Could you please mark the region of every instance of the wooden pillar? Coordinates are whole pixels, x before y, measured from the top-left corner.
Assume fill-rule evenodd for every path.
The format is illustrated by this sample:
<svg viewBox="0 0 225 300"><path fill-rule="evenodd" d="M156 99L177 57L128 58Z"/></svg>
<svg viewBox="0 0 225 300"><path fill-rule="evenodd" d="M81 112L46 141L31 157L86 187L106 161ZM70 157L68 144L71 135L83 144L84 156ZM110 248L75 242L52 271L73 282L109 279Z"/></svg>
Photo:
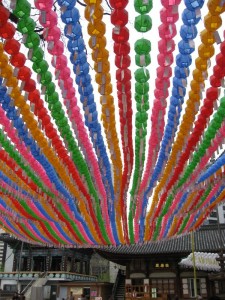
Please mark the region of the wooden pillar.
<svg viewBox="0 0 225 300"><path fill-rule="evenodd" d="M180 271L178 263L178 261L174 263L176 263L176 287L175 287L176 289L175 294L177 294L179 298L179 299L183 297L182 284L182 282L180 276Z"/></svg>
<svg viewBox="0 0 225 300"><path fill-rule="evenodd" d="M75 273L76 271L76 267L75 258L75 254L72 258L71 263L71 272Z"/></svg>
<svg viewBox="0 0 225 300"><path fill-rule="evenodd" d="M127 261L129 262L126 264L126 278L129 279L130 277L130 267L131 261Z"/></svg>
<svg viewBox="0 0 225 300"><path fill-rule="evenodd" d="M51 264L52 258L50 253L48 253L46 257L46 270L47 272L51 271Z"/></svg>
<svg viewBox="0 0 225 300"><path fill-rule="evenodd" d="M17 253L15 253L13 261L13 265L12 270L14 273L17 269L17 257L18 257Z"/></svg>
<svg viewBox="0 0 225 300"><path fill-rule="evenodd" d="M27 265L27 271L32 271L32 254L30 250L29 253L27 260L28 258Z"/></svg>
<svg viewBox="0 0 225 300"><path fill-rule="evenodd" d="M67 255L64 251L62 258L62 271L65 272L66 272L67 268Z"/></svg>

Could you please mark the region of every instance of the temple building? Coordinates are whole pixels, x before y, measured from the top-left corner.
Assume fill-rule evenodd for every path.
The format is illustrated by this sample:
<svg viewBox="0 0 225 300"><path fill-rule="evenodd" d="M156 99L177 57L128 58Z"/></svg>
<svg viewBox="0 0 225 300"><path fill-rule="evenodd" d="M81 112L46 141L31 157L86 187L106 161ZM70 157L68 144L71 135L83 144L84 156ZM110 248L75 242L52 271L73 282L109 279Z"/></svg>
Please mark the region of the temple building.
<svg viewBox="0 0 225 300"><path fill-rule="evenodd" d="M195 298L196 294L206 300L213 295L218 295L221 299L225 299L225 282L224 263L225 225L220 224L220 231L217 225L206 225L192 234L181 235L175 238L141 244L113 246L100 246L96 248L54 248L42 247L23 243L7 235L2 235L1 240L8 244L13 252L12 267L11 272L5 262L5 272L0 273L1 285L3 292L11 292L18 289L26 291L28 286L36 286L38 281L43 292L43 300L56 300L65 298L72 292L77 300L84 294L87 300L108 300L111 295L116 300L149 299L164 300L177 298L187 300ZM202 264L206 263L206 268L199 268L198 264L186 267L181 265L181 261L192 253L200 253ZM207 268L207 260L204 258L211 254L218 253L217 269ZM118 275L111 281L109 277L111 266Z"/></svg>

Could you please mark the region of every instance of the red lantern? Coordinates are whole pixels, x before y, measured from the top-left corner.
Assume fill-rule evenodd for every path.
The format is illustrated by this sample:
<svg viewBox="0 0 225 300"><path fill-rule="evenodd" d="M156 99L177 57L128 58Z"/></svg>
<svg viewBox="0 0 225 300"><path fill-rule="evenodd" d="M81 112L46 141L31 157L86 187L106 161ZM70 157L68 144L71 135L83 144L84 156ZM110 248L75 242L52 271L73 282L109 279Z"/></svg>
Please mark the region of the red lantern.
<svg viewBox="0 0 225 300"><path fill-rule="evenodd" d="M204 100L204 105L206 105L207 101L208 98L210 102L211 103L212 101L210 100L214 100L218 98L219 97L219 93L218 89L214 87L211 87L207 89L206 93L206 97L207 99Z"/></svg>
<svg viewBox="0 0 225 300"><path fill-rule="evenodd" d="M12 39L14 35L16 30L14 26L12 26L14 25L10 23L6 23L6 24L3 25L5 26L0 27L0 36L5 39Z"/></svg>
<svg viewBox="0 0 225 300"><path fill-rule="evenodd" d="M212 115L213 108L211 108L203 106L203 108L202 106L200 110L201 114L203 114L205 117L206 118L210 117L211 113Z"/></svg>
<svg viewBox="0 0 225 300"><path fill-rule="evenodd" d="M58 134L57 133L57 132L55 128L53 126L51 130L47 129L49 130L45 130L47 137L51 139Z"/></svg>
<svg viewBox="0 0 225 300"><path fill-rule="evenodd" d="M4 45L4 49L8 54L13 55L18 53L20 49L20 44L17 40L13 39L9 39L7 40L6 40Z"/></svg>
<svg viewBox="0 0 225 300"><path fill-rule="evenodd" d="M218 78L213 75L210 77L210 84L214 87L220 87L221 85L221 78Z"/></svg>
<svg viewBox="0 0 225 300"><path fill-rule="evenodd" d="M30 78L29 80L25 81L25 84L23 89L25 90L23 91L30 92L31 92L35 90L36 88L36 82L32 79Z"/></svg>
<svg viewBox="0 0 225 300"><path fill-rule="evenodd" d="M17 77L18 79L24 81L28 80L31 76L31 74L32 74L30 69L28 67L24 66L20 68L18 72Z"/></svg>
<svg viewBox="0 0 225 300"><path fill-rule="evenodd" d="M121 82L123 83L129 81L127 80L131 80L131 71L127 69L118 69L116 72L116 79Z"/></svg>
<svg viewBox="0 0 225 300"><path fill-rule="evenodd" d="M117 9L113 11L112 10L111 17L111 23L116 26L124 27L127 24L128 20L128 12L124 9Z"/></svg>
<svg viewBox="0 0 225 300"><path fill-rule="evenodd" d="M114 43L114 53L117 55L128 55L130 52L130 44L127 42L123 43Z"/></svg>
<svg viewBox="0 0 225 300"><path fill-rule="evenodd" d="M129 92L131 89L131 82L129 81L125 83L117 82L117 87L118 91L120 91L124 93Z"/></svg>
<svg viewBox="0 0 225 300"><path fill-rule="evenodd" d="M128 0L111 0L109 1L112 8L117 9L123 9L127 6L128 2Z"/></svg>
<svg viewBox="0 0 225 300"><path fill-rule="evenodd" d="M45 128L49 123L50 125L51 119L47 114L43 114L40 118L42 119L42 124Z"/></svg>
<svg viewBox="0 0 225 300"><path fill-rule="evenodd" d="M22 53L18 53L16 54L11 56L10 63L15 67L22 68L20 67L24 66L25 62L26 62L26 58L24 54Z"/></svg>
<svg viewBox="0 0 225 300"><path fill-rule="evenodd" d="M221 54L223 53L218 53L220 54L216 55L216 63L222 68L224 68L225 66L225 60L223 55Z"/></svg>
<svg viewBox="0 0 225 300"><path fill-rule="evenodd" d="M40 94L39 91L35 89L35 90L29 93L28 98L32 103L36 103L39 99L40 98Z"/></svg>
<svg viewBox="0 0 225 300"><path fill-rule="evenodd" d="M121 55L123 56L116 56L115 59L115 65L119 68L124 69L129 67L131 62L130 56L129 55L125 56Z"/></svg>
<svg viewBox="0 0 225 300"><path fill-rule="evenodd" d="M1 27L6 23L9 18L10 12L2 5L0 5L0 27Z"/></svg>
<svg viewBox="0 0 225 300"><path fill-rule="evenodd" d="M220 49L221 53L225 56L225 42L222 42L220 45Z"/></svg>
<svg viewBox="0 0 225 300"><path fill-rule="evenodd" d="M116 31L118 30L114 28L113 31L112 36L113 40L117 43L124 43L128 41L129 37L129 30L125 27L121 27L123 28L120 28L119 32Z"/></svg>
<svg viewBox="0 0 225 300"><path fill-rule="evenodd" d="M119 92L118 90L117 95L119 100L122 101L124 94L123 92ZM126 94L125 93L127 99L130 99L131 97L131 91L127 91Z"/></svg>
<svg viewBox="0 0 225 300"><path fill-rule="evenodd" d="M220 79L225 76L225 68L221 68L220 66L216 65L213 67L213 72L215 77L220 78Z"/></svg>

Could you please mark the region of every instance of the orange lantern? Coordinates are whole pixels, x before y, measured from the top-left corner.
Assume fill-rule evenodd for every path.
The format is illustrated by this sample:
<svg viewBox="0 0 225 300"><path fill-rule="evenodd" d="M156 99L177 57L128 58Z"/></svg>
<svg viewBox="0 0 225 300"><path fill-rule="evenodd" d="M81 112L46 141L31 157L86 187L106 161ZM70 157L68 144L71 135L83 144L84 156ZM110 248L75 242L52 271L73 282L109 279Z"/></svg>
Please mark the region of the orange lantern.
<svg viewBox="0 0 225 300"><path fill-rule="evenodd" d="M195 61L196 68L202 71L206 71L208 67L208 60L206 59L204 59L200 57L198 57Z"/></svg>
<svg viewBox="0 0 225 300"><path fill-rule="evenodd" d="M205 16L204 21L205 28L209 31L216 31L220 26L221 28L222 22L222 20L220 16L218 15L213 15L209 14Z"/></svg>
<svg viewBox="0 0 225 300"><path fill-rule="evenodd" d="M214 32L211 32L205 29L200 33L200 36L202 43L206 45L210 45L214 44L215 41Z"/></svg>
<svg viewBox="0 0 225 300"><path fill-rule="evenodd" d="M211 45L207 45L201 44L198 49L199 56L204 59L206 59L211 58L214 54L214 47Z"/></svg>
<svg viewBox="0 0 225 300"><path fill-rule="evenodd" d="M222 6L221 0L209 0L207 6L208 4L208 8L210 12L212 15L219 14L223 13L225 11L225 7L223 4Z"/></svg>

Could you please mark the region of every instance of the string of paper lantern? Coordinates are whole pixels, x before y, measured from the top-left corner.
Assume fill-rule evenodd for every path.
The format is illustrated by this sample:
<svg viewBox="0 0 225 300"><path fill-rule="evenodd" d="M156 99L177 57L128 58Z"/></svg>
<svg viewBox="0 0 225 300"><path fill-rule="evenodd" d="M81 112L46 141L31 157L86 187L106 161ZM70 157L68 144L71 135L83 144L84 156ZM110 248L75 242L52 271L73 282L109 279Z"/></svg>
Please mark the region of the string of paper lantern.
<svg viewBox="0 0 225 300"><path fill-rule="evenodd" d="M16 119L21 121L19 122L14 122L14 126L16 129L18 125L18 132L20 136L24 141L26 145L30 147L30 149L34 156L42 165L45 168L46 172L54 183L56 187L69 201L71 208L74 212L76 217L80 221L82 221L88 235L88 229L86 224L82 218L80 217L76 207L73 199L68 192L62 185L57 176L53 168L52 167L40 151L37 146L29 136L28 138L28 133L27 128L25 131L24 125L20 118ZM46 152L50 159L54 158L54 154L52 154L52 150L48 151L48 145L47 140L45 144L42 142L45 140L43 134L39 133L38 138L39 136L39 142L44 152ZM23 104L23 98L20 92L15 88L11 91L10 95L14 100L15 105L18 103L20 108L21 108L21 101ZM29 128L30 124L26 124L30 131L33 129L40 132L38 128L37 126ZM20 110L23 115L26 113L26 116L32 113L28 110L24 111ZM1 70L1 76L5 75L3 67ZM67 176L63 169L61 167L62 173L66 178ZM83 233L85 231L78 225ZM54 164L55 159L52 163ZM60 171L57 173L60 174ZM45 146L45 148L42 147ZM57 164L57 159L56 162Z"/></svg>
<svg viewBox="0 0 225 300"><path fill-rule="evenodd" d="M85 147L84 153L86 153L86 160L90 162L90 166L92 166L92 172L99 188L100 193L102 196L101 204L102 210L102 214L105 220L103 224L99 209L97 212L99 222L103 232L106 228L112 243L113 242L113 238L111 234L110 224L107 209L107 197L102 181L97 161L92 151L91 143L89 141L82 119L79 109L77 105L77 101L75 97L75 92L74 88L69 88L73 78L69 77L70 72L65 73L65 70L67 59L63 54L59 54L54 52L52 63L56 69L56 74L59 73L59 85L66 95L64 102L66 105L69 116L74 128L77 133L81 146ZM55 48L59 40L57 35L60 31L56 24L50 24L46 23L45 25L44 34L45 38L48 42L48 49L50 53L52 53L51 49ZM79 36L80 30L80 26L77 22L76 30L73 34L73 27L69 22L65 27L66 36L71 39L71 43L75 44L74 37L78 37L79 42L79 46L82 50L82 46L81 37ZM87 108L89 109L85 109L85 114L88 115L88 119L89 121L96 112L92 111L97 109L94 103ZM41 11L44 17L56 14L51 10L44 11L43 6ZM77 82L79 77L83 76L88 77L82 70L82 68L79 68L79 71L76 72L78 76L76 80ZM87 72L88 66L86 61L85 63L86 65L85 72ZM71 57L71 63L73 56L75 62L75 53ZM39 5L38 0L35 5ZM99 204L97 202L97 209ZM62 46L63 49L63 43Z"/></svg>
<svg viewBox="0 0 225 300"><path fill-rule="evenodd" d="M94 195L97 202L98 200L97 195L93 186L91 178L87 167L85 161L84 161L76 143L72 136L72 134L66 118L64 118L64 111L62 110L62 106L58 98L58 94L55 92L55 97L53 97L52 102L48 106L62 136L68 144L69 149L71 149L72 157L73 161L76 165L80 173L84 176L87 181L88 188L90 193ZM47 89L52 82L52 78L51 74L48 70L48 64L44 59L40 59L33 64L33 68L35 72L39 73L40 77L40 81L43 86ZM31 30L26 33L26 39L25 46L30 49L39 48L40 39L38 35ZM20 17L21 11L23 6L30 5L26 0L21 0L17 1L16 6L13 12L16 16L22 20L26 21L29 16L29 10ZM93 210L93 206L90 197L87 192L86 195L90 211L90 215L95 225L94 226L98 233L98 235L104 244L99 228L99 225L96 218L96 215ZM50 22L55 23L56 17L57 16L51 15L52 16L45 20L45 23ZM83 212L86 216L86 218L89 218L88 212L84 210ZM81 180L79 180L80 189L83 185ZM61 121L63 118L65 122L62 127ZM51 96L50 96L46 100L49 104ZM101 230L104 231L103 227L102 225ZM21 5L20 1L22 1L23 5ZM83 188L84 191L84 185Z"/></svg>
<svg viewBox="0 0 225 300"><path fill-rule="evenodd" d="M120 205L122 177L122 164L118 137L116 127L114 100L112 96L112 90L111 77L105 82L99 81L98 85L101 96L102 114L102 120L108 147L112 163L113 171L114 196L112 217L116 222L118 236L121 243L124 243L123 231L121 219L122 217L122 213ZM91 37L91 41L89 45L92 50L92 58L94 61L94 69L96 73L106 76L105 74L109 72L110 68L110 64L108 58L108 52L102 40L102 44L97 42L97 38L102 37L104 38L105 32L105 25L102 19L102 14L98 15L96 12L101 10L101 1L93 3L92 1L84 0L87 6L86 9L89 13L84 16L88 22L88 33ZM123 27L119 35L113 33L113 39L118 38L126 40L128 39L128 31ZM130 78L126 76L126 80ZM119 80L117 75L117 80Z"/></svg>
<svg viewBox="0 0 225 300"><path fill-rule="evenodd" d="M187 102L187 106L183 118L176 140L173 146L169 161L164 171L164 175L159 184L157 190L158 190L164 186L169 173L171 173L172 167L176 160L177 154L179 150L184 143L185 139L185 136L188 136L189 129L191 128L196 112L197 112L195 108L198 104L200 100L200 87L206 78L202 76L197 80L193 79L191 86L191 90L189 93L189 98ZM221 18L219 14L216 14L215 19L212 16L212 10L206 16L204 20L206 30L210 33L216 31L221 25ZM204 60L208 60L214 53L213 49L214 49L212 45L210 45L210 51L206 50L204 42L199 47L199 57ZM146 224L148 224L151 217L156 217L157 215L152 215L153 211L151 211L146 218ZM158 214L161 208L163 202L161 202L161 205L157 207L157 214ZM198 69L197 65L195 70L199 70L202 74L203 71ZM195 73L193 70L193 77ZM208 42L204 40L205 43ZM154 206L153 204L152 210Z"/></svg>
<svg viewBox="0 0 225 300"><path fill-rule="evenodd" d="M169 202L168 199L165 201L167 195L168 195L169 191L174 184L177 180L179 175L182 171L184 167L184 165L190 154L192 149L193 149L199 140L206 125L210 112L212 114L213 106L218 97L218 87L207 88L206 95L206 99L204 100L204 104L200 111L197 121L195 122L195 126L186 144L186 149L182 154L177 162L177 166L174 171L173 175L168 182L167 187L165 191L159 200L167 203L164 206L164 212L168 214L168 207L170 206L173 199L173 194ZM209 79L214 87L214 85L211 79L215 77L215 73ZM221 82L223 75L222 71L219 76ZM189 181L184 190L189 186L190 188L191 182ZM224 41L220 46L222 50L224 46ZM170 214L172 213L171 206L170 208ZM214 68L214 71L216 72L217 68ZM201 169L204 167L201 163ZM177 201L176 205L181 202ZM209 112L206 115L205 111ZM195 175L199 174L197 171ZM161 228L161 235L163 231ZM166 218L164 223L166 224ZM160 226L159 222L157 226ZM176 197L174 201L175 204ZM213 144L215 145L215 141ZM193 178L192 181L193 183Z"/></svg>
<svg viewBox="0 0 225 300"><path fill-rule="evenodd" d="M123 2L115 0L111 0L110 4L112 8L111 17L111 23L114 25L112 34L114 42L113 49L115 54L115 58L117 85L117 92L119 112L121 140L123 152L123 172L122 176L120 200L119 199L122 214L123 226L123 232L126 243L129 243L127 223L127 196L133 165L133 152L132 129L132 116L131 85L131 70L129 69L131 60L130 55L129 35L121 34L123 32L130 31L127 27L128 15L126 8L128 1Z"/></svg>
<svg viewBox="0 0 225 300"><path fill-rule="evenodd" d="M160 141L163 135L164 127L164 118L166 110L166 100L169 94L170 81L169 79L172 74L171 66L173 62L173 52L175 49L175 43L173 39L176 34L176 27L175 25L179 17L178 8L180 1L176 1L169 3L162 1L163 8L160 12L160 18L162 23L159 27L159 35L161 39L158 44L159 52L157 58L159 66L157 69L157 77L155 83L154 97L156 97L153 103L151 121L154 125L152 128L149 143L147 161L143 178L139 190L137 198L137 207L134 221L135 225L135 232L136 236L135 240L139 241L139 220L141 216L141 211L143 207L143 194L153 174L153 167L157 159ZM143 217L141 221L143 224Z"/></svg>
<svg viewBox="0 0 225 300"><path fill-rule="evenodd" d="M62 54L64 47L59 38L60 34L60 30L54 22L47 22L46 19L53 19L53 15L57 21L57 15L52 9L53 1L49 1L47 9L44 5L42 0L35 2L35 6L39 9L41 13L39 18L44 28L43 35L48 44L48 52L53 55L52 59L52 63L55 67L55 72L58 77L59 86L67 108L67 112L74 127L74 131L77 133L77 137L79 140L79 144L82 148L84 155L85 153L86 160L89 164L92 170L92 177L96 183L102 197L101 201L102 215L99 206L99 201L97 193L94 188L95 202L97 218L107 243L110 243L107 236L107 231L110 236L111 230L109 226L110 224L107 209L107 202L105 190L102 182L100 173L96 159L92 150L92 147L87 135L77 103L77 99L75 97L75 90L73 87L69 89L68 82L72 81L70 74L70 70L67 65L67 60L66 56ZM113 242L112 234L110 238L112 244ZM104 223L102 216L105 218ZM60 42L60 48L58 45Z"/></svg>
<svg viewBox="0 0 225 300"><path fill-rule="evenodd" d="M135 162L132 183L130 193L130 203L128 219L129 225L129 229L130 239L131 243L134 243L134 234L133 221L135 212L136 204L136 196L141 180L144 167L145 157L146 140L147 130L147 124L148 116L147 112L149 109L149 85L150 73L148 67L151 61L150 55L151 47L151 42L143 37L135 42L134 48L135 52L135 60L137 68L134 73L135 83L135 95L136 107L137 111L135 117ZM134 26L137 32L142 33L147 33L152 27L152 22L151 18L148 13L152 10L152 0L145 2L141 4L140 1L135 1L134 6L136 11L139 15L135 17Z"/></svg>
<svg viewBox="0 0 225 300"><path fill-rule="evenodd" d="M167 155L169 152L171 141L173 138L177 124L178 124L181 107L185 93L185 81L188 74L188 68L191 61L190 58L185 65L181 60L189 56L194 50L192 43L192 39L196 34L194 29L192 32L192 36L187 34L189 26L192 26L195 30L195 24L197 24L200 18L197 16L195 11L191 13L188 9L184 10L182 18L185 24L181 29L181 34L182 40L179 44L179 54L176 59L177 67L173 81L172 95L169 110L167 126L165 130L164 136L157 162L154 172L152 172L153 164L159 150L158 146L164 131L164 117L166 109L165 101L168 95L168 90L170 83L168 79L172 72L170 66L173 61L173 57L172 53L175 48L175 44L171 42L171 35L173 38L176 34L176 30L175 23L178 19L177 7L180 2L172 3L176 5L176 6L165 3L164 4L167 9L162 10L161 17L162 21L164 21L160 28L161 32L161 37L164 37L159 45L160 49L166 46L165 55L160 54L158 57L159 64L161 68L158 69L158 82L156 79L156 85L155 96L157 97L155 101L155 109L152 110L152 123L159 125L153 128L149 141L149 149L146 171L140 188L141 194L138 196L140 200L143 196L143 192L149 184L143 201L139 201L139 208L135 219L137 230L137 235L138 237L139 228L137 223L141 215L141 211L146 209L148 194L150 194L155 182L159 175L165 163ZM141 218L142 228L145 217L145 212ZM183 68L187 69L187 71L180 74L179 71L184 69ZM165 33L165 27L169 30ZM151 182L149 179L151 175ZM150 146L150 145L154 145L155 147ZM165 156L164 152L167 153ZM143 237L143 232L141 234Z"/></svg>

